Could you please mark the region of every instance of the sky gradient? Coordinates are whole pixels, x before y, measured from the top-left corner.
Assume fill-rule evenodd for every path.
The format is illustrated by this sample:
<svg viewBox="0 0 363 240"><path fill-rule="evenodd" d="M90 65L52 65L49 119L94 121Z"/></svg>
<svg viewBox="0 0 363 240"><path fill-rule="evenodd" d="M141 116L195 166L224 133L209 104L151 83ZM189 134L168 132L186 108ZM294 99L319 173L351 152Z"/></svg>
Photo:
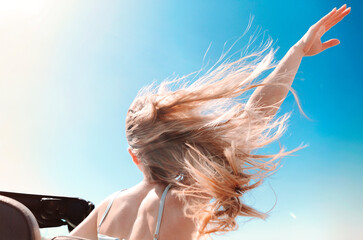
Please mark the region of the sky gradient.
<svg viewBox="0 0 363 240"><path fill-rule="evenodd" d="M362 36L363 22L360 14L363 10L363 4L359 1L322 0L288 1L277 0L233 1L85 1L1 1L0 9L0 190L42 194L49 194L79 197L98 203L117 190L131 187L143 178L128 154L124 128L127 109L140 88L155 81L159 82L169 77L182 76L208 66L207 62L216 62L222 53L224 46L229 47L242 35L252 18L251 28L232 49L231 53L241 51L254 31L260 32L257 45L269 36L274 40L274 48L278 48L275 60L280 60L292 45L300 39L310 26L335 7L339 7L345 3L352 7L351 13L324 36L323 40L338 38L341 44L316 56L304 58L292 86L297 92L304 111L311 120L306 119L299 111L291 93L286 99L279 114L292 111L287 132L280 141L288 150L305 143L308 147L283 160L283 167L260 188L246 196L246 201L258 209L268 211L276 204L266 221L254 220L244 224L242 218L239 230L215 239L247 239L251 240L274 239L346 240L362 236L363 163L362 92ZM274 151L278 145L274 144L268 150ZM43 235L50 235L54 232L43 231Z"/></svg>

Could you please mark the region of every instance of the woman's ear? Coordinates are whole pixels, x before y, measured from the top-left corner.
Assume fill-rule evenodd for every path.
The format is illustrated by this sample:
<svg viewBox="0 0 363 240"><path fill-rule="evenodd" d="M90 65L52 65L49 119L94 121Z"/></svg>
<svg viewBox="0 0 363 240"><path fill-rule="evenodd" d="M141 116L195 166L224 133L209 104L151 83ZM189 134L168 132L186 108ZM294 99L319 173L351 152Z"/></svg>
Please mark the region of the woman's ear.
<svg viewBox="0 0 363 240"><path fill-rule="evenodd" d="M131 148L128 148L128 151L131 156L134 163L138 166L139 166L140 162L136 155L134 154Z"/></svg>

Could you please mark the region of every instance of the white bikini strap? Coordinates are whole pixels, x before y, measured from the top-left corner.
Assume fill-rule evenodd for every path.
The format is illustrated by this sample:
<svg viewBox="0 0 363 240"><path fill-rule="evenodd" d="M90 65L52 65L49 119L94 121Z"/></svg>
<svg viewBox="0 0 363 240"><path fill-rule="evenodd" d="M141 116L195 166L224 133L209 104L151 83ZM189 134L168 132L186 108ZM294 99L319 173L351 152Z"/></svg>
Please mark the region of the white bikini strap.
<svg viewBox="0 0 363 240"><path fill-rule="evenodd" d="M97 230L98 234L101 226L101 225L103 222L111 207L114 200L115 200L119 193L123 191L125 189L121 190L115 194L115 195L110 201L104 213L98 226Z"/></svg>
<svg viewBox="0 0 363 240"><path fill-rule="evenodd" d="M162 216L163 214L164 204L167 193L171 186L171 184L169 184L165 189L162 195L159 207L158 217L157 220L157 224L154 236L154 240L158 240L160 227L161 223Z"/></svg>

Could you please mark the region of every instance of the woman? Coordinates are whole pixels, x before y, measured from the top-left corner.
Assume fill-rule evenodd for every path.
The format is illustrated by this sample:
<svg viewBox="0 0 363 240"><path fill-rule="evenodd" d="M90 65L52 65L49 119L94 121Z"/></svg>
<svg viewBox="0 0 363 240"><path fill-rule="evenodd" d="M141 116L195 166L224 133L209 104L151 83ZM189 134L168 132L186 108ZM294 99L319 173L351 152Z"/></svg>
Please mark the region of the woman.
<svg viewBox="0 0 363 240"><path fill-rule="evenodd" d="M234 62L226 62L211 70L189 86L185 85L173 91L168 88L175 82L164 82L156 89L146 88L141 91L130 106L126 120L126 133L130 147L129 152L134 162L143 173L144 179L141 183L127 190L118 192L108 198L99 206L73 231L70 235L94 239L125 239L130 240L157 239L164 240L171 239L178 240L195 239L207 236L211 233L229 231L237 228L236 216L265 218L266 214L260 212L244 204L242 197L246 192L259 186L265 177L273 173L279 165L279 159L301 148L286 152L283 148L275 155L257 155L254 151L276 140L284 133L288 113L274 120L275 114L289 91L295 92L290 88L303 56L312 56L338 44L340 40L334 39L322 43L320 39L328 30L344 18L351 10L344 5L338 10L334 9L311 27L308 31L288 52L276 67L272 65L273 50L262 57L263 52L270 48L268 43L261 52L240 59ZM252 88L256 88L245 104L235 99ZM264 71L275 67L274 71L260 83L253 83Z"/></svg>

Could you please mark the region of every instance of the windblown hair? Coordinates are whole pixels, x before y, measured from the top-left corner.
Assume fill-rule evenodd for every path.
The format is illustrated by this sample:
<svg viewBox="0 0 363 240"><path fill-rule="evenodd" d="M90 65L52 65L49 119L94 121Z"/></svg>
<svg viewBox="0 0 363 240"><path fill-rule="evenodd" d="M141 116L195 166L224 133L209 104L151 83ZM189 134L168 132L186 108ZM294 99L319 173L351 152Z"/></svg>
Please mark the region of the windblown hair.
<svg viewBox="0 0 363 240"><path fill-rule="evenodd" d="M259 186L265 178L273 173L278 169L281 158L288 155L302 147L286 152L283 146L278 153L269 155L258 155L256 151L280 138L286 129L286 122L291 114L287 113L275 119L274 114L267 114L265 109L272 106L261 106L257 103L245 103L241 98L249 90L266 85L262 80L256 82L262 73L275 67L273 62L274 51L268 45L261 51L233 61L226 61L213 68L191 84L186 81L187 77L183 77L172 81L165 81L157 87L150 86L140 91L128 110L126 121L126 134L129 144L142 163L146 176L150 181L165 184L172 183L179 198L185 202L185 212L188 216L192 217L198 226L199 236L217 232L225 232L237 229L236 217L241 216L265 219L266 214L258 211L244 203L243 197L245 193ZM294 95L300 107L297 97L290 86L280 85L288 88Z"/></svg>

